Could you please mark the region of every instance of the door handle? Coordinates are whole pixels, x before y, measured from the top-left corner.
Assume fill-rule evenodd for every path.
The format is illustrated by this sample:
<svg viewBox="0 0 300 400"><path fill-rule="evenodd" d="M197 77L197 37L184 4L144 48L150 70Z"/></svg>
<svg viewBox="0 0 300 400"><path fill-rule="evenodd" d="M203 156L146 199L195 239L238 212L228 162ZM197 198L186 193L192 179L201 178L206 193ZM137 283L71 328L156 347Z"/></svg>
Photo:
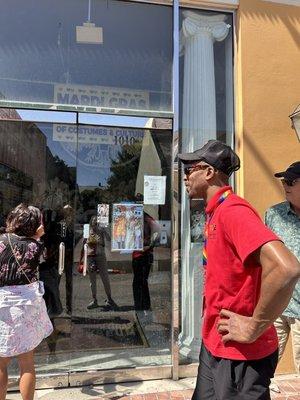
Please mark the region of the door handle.
<svg viewBox="0 0 300 400"><path fill-rule="evenodd" d="M59 256L58 269L59 275L63 275L62 274L64 270L65 262L65 245L62 241L59 246Z"/></svg>
<svg viewBox="0 0 300 400"><path fill-rule="evenodd" d="M84 245L84 250L83 267L83 276L86 276L87 270L88 253L88 245L86 242Z"/></svg>

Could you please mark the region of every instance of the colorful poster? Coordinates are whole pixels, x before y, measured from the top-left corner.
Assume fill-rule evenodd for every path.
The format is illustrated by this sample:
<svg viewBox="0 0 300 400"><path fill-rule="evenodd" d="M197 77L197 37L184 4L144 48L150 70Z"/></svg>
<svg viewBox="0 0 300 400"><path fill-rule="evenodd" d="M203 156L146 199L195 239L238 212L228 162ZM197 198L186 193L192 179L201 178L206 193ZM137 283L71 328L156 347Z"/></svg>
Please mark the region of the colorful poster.
<svg viewBox="0 0 300 400"><path fill-rule="evenodd" d="M98 204L97 207L97 223L99 227L108 227L109 225L109 204Z"/></svg>
<svg viewBox="0 0 300 400"><path fill-rule="evenodd" d="M143 250L143 234L144 230L143 223L143 205L134 203L123 203L118 204L113 204L112 217L112 232L111 251L126 251Z"/></svg>

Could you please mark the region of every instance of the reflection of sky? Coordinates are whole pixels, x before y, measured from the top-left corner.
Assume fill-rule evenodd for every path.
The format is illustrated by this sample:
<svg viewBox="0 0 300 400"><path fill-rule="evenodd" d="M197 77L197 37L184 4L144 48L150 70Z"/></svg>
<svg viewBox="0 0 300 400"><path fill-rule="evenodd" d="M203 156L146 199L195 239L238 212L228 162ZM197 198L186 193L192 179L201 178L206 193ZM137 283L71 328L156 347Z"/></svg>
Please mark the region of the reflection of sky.
<svg viewBox="0 0 300 400"><path fill-rule="evenodd" d="M74 124L77 122L76 113L72 112L50 111L36 110L18 109L16 110L22 120L26 121L35 122L41 121L46 122L56 122Z"/></svg>
<svg viewBox="0 0 300 400"><path fill-rule="evenodd" d="M77 113L78 115L78 124L89 125L99 125L115 127L144 128L151 128L153 118L143 117L125 116L105 114L80 113L74 112L52 111L35 110L25 109L15 109L23 121L38 122L42 121L46 123L49 122L65 124L76 124L77 120Z"/></svg>
<svg viewBox="0 0 300 400"><path fill-rule="evenodd" d="M78 122L84 124L98 125L113 126L122 126L142 128L151 127L151 125L147 126L148 123L152 124L151 123L152 118L125 116L113 115L99 114L79 113Z"/></svg>
<svg viewBox="0 0 300 400"><path fill-rule="evenodd" d="M170 110L170 100L172 69L172 7L116 1L92 1L91 20L103 29L104 43L100 45L78 44L75 37L76 25L82 25L87 20L88 0L26 0L26 8L23 0L10 0L2 3L0 18L0 59L5 61L0 63L0 92L7 98L30 101L53 102L53 84L58 83L105 86L132 89L138 89L153 93L151 103L164 110L166 101Z"/></svg>
<svg viewBox="0 0 300 400"><path fill-rule="evenodd" d="M77 182L79 186L105 186L107 180L110 175L110 171L111 161L118 159L118 154L121 150L122 146L118 144L92 144L88 142L89 131L83 129L79 125L80 135L80 141L77 149L77 136L75 133L72 141L54 140L54 129L55 125L44 123L36 123L37 127L47 137L47 145L53 156L58 156L69 167L75 167L77 162ZM116 128L94 127L88 128L97 132L104 132L109 129L118 139L127 137L142 140L144 132L140 130L121 128ZM77 125L60 125L64 127L70 127L76 131ZM76 161L77 154L78 157Z"/></svg>

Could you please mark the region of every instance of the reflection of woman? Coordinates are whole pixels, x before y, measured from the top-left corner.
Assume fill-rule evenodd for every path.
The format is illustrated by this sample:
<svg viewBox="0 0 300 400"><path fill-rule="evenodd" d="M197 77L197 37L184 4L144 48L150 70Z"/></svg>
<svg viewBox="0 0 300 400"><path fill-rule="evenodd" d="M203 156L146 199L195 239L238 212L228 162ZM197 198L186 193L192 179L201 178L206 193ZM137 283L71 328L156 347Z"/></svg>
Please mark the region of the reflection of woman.
<svg viewBox="0 0 300 400"><path fill-rule="evenodd" d="M43 339L51 334L53 328L48 316L43 298L43 290L38 280L38 268L39 258L43 248L38 239L44 234L41 211L35 207L19 204L9 215L6 222L8 233L0 235L0 399L5 399L7 387L7 368L12 356L17 356L20 369L20 389L23 399L33 399L35 386L35 372L33 351Z"/></svg>
<svg viewBox="0 0 300 400"><path fill-rule="evenodd" d="M105 306L112 308L117 308L117 305L112 298L111 293L111 289L109 277L107 269L107 263L105 253L105 237L107 234L104 228L98 228L97 223L97 216L92 216L90 223L90 230L88 239L85 239L84 244L87 243L88 247L88 255L87 259L88 267L88 273L90 281L90 286L93 300L91 302L87 307L87 309L92 309L98 307L97 294L97 272L99 272L104 288L107 298L105 301ZM81 256L81 263L83 258L83 250Z"/></svg>

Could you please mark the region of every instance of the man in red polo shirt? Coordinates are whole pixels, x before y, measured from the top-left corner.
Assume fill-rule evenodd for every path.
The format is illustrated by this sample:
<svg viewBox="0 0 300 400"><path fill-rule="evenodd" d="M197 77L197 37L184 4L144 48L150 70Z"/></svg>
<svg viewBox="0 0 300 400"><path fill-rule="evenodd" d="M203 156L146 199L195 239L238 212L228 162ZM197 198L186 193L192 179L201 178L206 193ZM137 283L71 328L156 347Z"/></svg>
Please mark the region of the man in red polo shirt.
<svg viewBox="0 0 300 400"><path fill-rule="evenodd" d="M203 198L206 205L205 243L203 249L204 285L202 342L197 382L192 400L270 399L269 388L270 380L273 376L278 361L278 343L273 321L280 315L287 305L300 274L300 264L275 234L266 228L255 209L245 200L234 194L228 183L230 175L240 167L240 160L230 147L217 140L210 140L200 149L192 153L180 154L179 159L184 163L185 183L189 197L196 199Z"/></svg>

